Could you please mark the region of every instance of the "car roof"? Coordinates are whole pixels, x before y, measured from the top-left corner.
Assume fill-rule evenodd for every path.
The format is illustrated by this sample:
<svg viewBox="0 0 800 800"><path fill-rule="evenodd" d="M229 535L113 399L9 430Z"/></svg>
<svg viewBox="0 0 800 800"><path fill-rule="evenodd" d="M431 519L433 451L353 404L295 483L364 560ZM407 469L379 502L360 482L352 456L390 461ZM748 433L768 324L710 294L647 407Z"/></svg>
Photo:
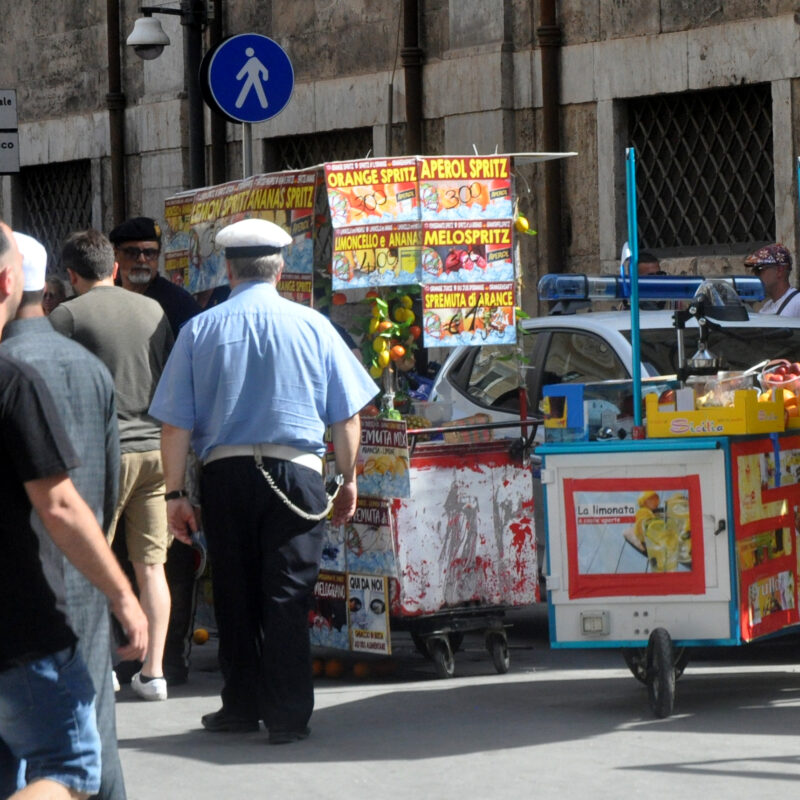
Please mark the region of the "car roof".
<svg viewBox="0 0 800 800"><path fill-rule="evenodd" d="M601 312L591 311L581 313L535 317L522 320L523 329L528 330L539 328L577 328L593 331L609 330L629 331L631 327L631 315L629 310ZM721 321L712 318L712 322L723 327L800 328L800 318L782 317L777 315L749 312L749 321ZM673 310L648 310L639 312L639 325L641 329L664 329L673 328ZM692 318L686 322L687 327L697 326L697 321Z"/></svg>

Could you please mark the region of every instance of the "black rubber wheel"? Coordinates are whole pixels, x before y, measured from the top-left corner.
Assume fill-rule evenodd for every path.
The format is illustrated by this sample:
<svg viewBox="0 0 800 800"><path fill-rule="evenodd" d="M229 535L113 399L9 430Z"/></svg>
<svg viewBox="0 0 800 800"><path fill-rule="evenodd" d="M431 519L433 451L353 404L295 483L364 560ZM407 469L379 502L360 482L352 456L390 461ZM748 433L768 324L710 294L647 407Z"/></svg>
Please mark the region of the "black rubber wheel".
<svg viewBox="0 0 800 800"><path fill-rule="evenodd" d="M647 678L647 652L645 648L622 648L622 655L625 662L632 674L637 680L646 685L648 681Z"/></svg>
<svg viewBox="0 0 800 800"><path fill-rule="evenodd" d="M496 671L500 674L504 674L508 672L510 665L510 655L506 635L498 633L489 633L486 637L486 646L492 658Z"/></svg>
<svg viewBox="0 0 800 800"><path fill-rule="evenodd" d="M453 678L455 671L455 660L447 638L436 637L429 643L430 656L435 666L437 674L440 678Z"/></svg>
<svg viewBox="0 0 800 800"><path fill-rule="evenodd" d="M459 651L463 642L464 637L464 633L459 631L449 632L448 637L452 653L455 653Z"/></svg>
<svg viewBox="0 0 800 800"><path fill-rule="evenodd" d="M428 660L431 660L431 655L428 649L426 637L416 633L411 633L412 640L416 649L422 656Z"/></svg>
<svg viewBox="0 0 800 800"><path fill-rule="evenodd" d="M672 641L667 631L662 628L657 628L650 635L647 651L648 669L648 695L651 707L657 718L664 718L669 717L673 710L675 693L675 656Z"/></svg>

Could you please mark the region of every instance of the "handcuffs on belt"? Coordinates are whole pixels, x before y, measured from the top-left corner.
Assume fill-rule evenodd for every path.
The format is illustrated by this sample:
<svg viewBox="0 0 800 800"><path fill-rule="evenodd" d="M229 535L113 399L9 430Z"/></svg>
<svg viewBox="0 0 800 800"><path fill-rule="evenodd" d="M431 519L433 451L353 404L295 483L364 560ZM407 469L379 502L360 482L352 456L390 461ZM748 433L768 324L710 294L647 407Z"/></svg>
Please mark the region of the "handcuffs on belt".
<svg viewBox="0 0 800 800"><path fill-rule="evenodd" d="M256 453L254 457L256 465L270 487L289 509L302 518L309 521L320 521L328 516L333 506L335 498L344 482L344 476L340 473L326 483L325 488L328 499L327 505L322 512L315 514L309 513L295 505L283 491L279 488L270 474L264 467L261 455Z"/></svg>

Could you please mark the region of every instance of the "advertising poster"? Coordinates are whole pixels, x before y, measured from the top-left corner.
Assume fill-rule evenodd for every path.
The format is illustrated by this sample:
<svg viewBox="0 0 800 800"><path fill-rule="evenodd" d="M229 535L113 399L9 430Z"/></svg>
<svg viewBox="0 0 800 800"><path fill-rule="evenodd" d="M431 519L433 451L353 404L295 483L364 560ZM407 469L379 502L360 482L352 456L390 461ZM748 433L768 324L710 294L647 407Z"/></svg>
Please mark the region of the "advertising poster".
<svg viewBox="0 0 800 800"><path fill-rule="evenodd" d="M420 226L416 223L399 223L388 225L358 226L336 229L334 233L331 271L333 290L394 285L405 285L418 283L420 279L419 266Z"/></svg>
<svg viewBox="0 0 800 800"><path fill-rule="evenodd" d="M332 647L345 650L349 649L349 638L347 622L347 590L346 585L347 577L344 573L326 572L320 571L312 598L312 606L309 612L309 633L312 646Z"/></svg>
<svg viewBox="0 0 800 800"><path fill-rule="evenodd" d="M347 597L348 623L350 634L350 649L354 652L366 652L387 655L391 653L389 626L389 599L387 589L387 577L347 573Z"/></svg>
<svg viewBox="0 0 800 800"><path fill-rule="evenodd" d="M426 284L437 283L513 282L515 273L512 252L512 224L510 220L488 220L490 221L427 222L422 225L422 250L420 258L422 270L422 282Z"/></svg>
<svg viewBox="0 0 800 800"><path fill-rule="evenodd" d="M406 498L410 496L409 457L406 422L371 417L361 419L361 441L356 468L358 495L363 497L384 498Z"/></svg>
<svg viewBox="0 0 800 800"><path fill-rule="evenodd" d="M417 222L419 218L417 173L417 162L415 158L396 159L370 159L352 162L336 162L325 164L325 175L331 221L334 228L404 222Z"/></svg>
<svg viewBox="0 0 800 800"><path fill-rule="evenodd" d="M743 597L746 607L742 616L743 637L747 640L777 631L788 625L798 623L798 618L795 573L788 568L768 575L753 576L752 581L743 585Z"/></svg>
<svg viewBox="0 0 800 800"><path fill-rule="evenodd" d="M225 226L251 215L247 211L249 197L253 178L240 181L233 181L220 185L199 190L195 194L190 218L189 247L189 283L187 289L192 293L214 288L227 282L224 254L215 244L216 232Z"/></svg>
<svg viewBox="0 0 800 800"><path fill-rule="evenodd" d="M620 594L667 594L702 593L705 587L703 541L703 522L699 475L674 478L564 480L564 490L571 597L612 596Z"/></svg>
<svg viewBox="0 0 800 800"><path fill-rule="evenodd" d="M165 202L165 226L162 232L162 248L164 255L164 267L166 275L172 282L184 287L188 286L190 229L190 223L195 189L169 198Z"/></svg>
<svg viewBox="0 0 800 800"><path fill-rule="evenodd" d="M461 345L514 344L516 339L514 283L492 284L452 284L423 286L422 295L423 321L423 342L425 347L453 347Z"/></svg>
<svg viewBox="0 0 800 800"><path fill-rule="evenodd" d="M446 220L457 221L471 219L512 219L513 213L511 167L510 158L502 156L476 156L472 157L438 157L420 158L418 167L421 220L441 221Z"/></svg>
<svg viewBox="0 0 800 800"><path fill-rule="evenodd" d="M366 497L359 497L358 502L353 518L343 526L343 538L347 571L373 575L396 575L396 567L389 507L389 501Z"/></svg>

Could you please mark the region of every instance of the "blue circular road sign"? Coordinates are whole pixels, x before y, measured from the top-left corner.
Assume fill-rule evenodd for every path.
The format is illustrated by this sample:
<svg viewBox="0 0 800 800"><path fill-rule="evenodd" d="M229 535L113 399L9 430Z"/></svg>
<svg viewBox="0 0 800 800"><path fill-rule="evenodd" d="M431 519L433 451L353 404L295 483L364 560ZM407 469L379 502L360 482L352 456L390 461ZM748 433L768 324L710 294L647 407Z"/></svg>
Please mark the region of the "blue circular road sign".
<svg viewBox="0 0 800 800"><path fill-rule="evenodd" d="M248 33L234 36L222 42L204 59L206 66L201 77L213 102L223 114L235 121L246 123L262 122L275 116L286 106L292 94L294 83L294 72L286 52L274 41L263 35Z"/></svg>

